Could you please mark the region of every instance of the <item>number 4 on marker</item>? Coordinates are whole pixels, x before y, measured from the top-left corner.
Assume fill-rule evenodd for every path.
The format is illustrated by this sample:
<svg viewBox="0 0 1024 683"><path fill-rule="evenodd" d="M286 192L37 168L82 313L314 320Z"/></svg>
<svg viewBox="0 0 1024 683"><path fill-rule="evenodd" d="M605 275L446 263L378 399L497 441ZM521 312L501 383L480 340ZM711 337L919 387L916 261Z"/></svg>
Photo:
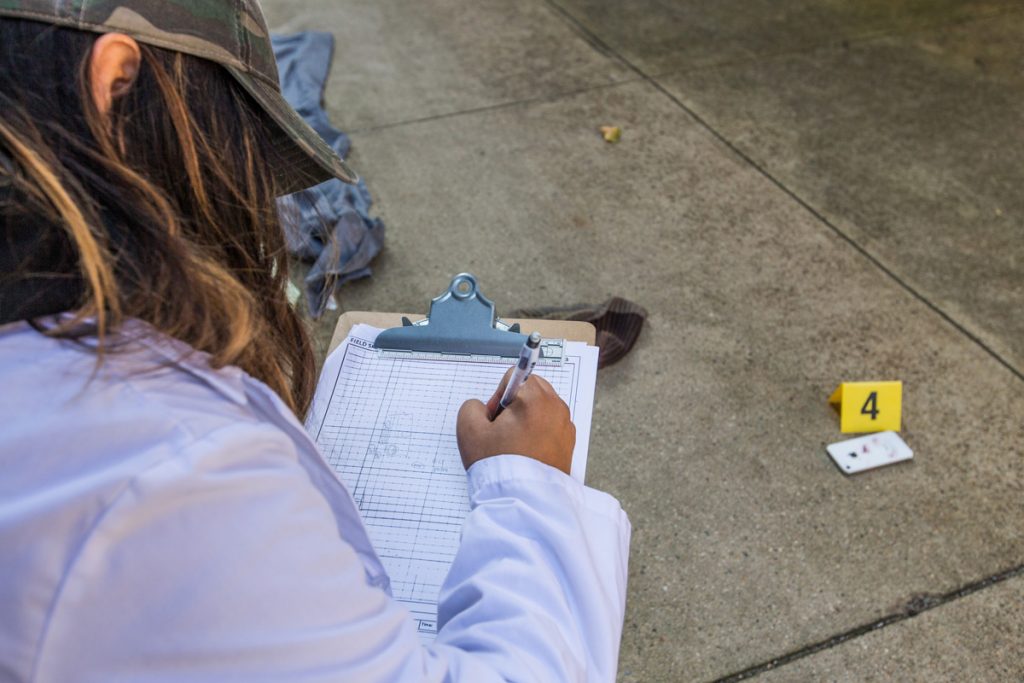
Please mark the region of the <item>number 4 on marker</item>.
<svg viewBox="0 0 1024 683"><path fill-rule="evenodd" d="M899 431L901 427L902 383L898 381L884 382L849 382L841 384L829 399L830 403L838 404L841 422L840 428L843 433L858 432Z"/></svg>
<svg viewBox="0 0 1024 683"><path fill-rule="evenodd" d="M870 415L872 420L878 419L877 418L879 411L877 407L877 399L878 391L872 391L868 396L861 410L861 414Z"/></svg>

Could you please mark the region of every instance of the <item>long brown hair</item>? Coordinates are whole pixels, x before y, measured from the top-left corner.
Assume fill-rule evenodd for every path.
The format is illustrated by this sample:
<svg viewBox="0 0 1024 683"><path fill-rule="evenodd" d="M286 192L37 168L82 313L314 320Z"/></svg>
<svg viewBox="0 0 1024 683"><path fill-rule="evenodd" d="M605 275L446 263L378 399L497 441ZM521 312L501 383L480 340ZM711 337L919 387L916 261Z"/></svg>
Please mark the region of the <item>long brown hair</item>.
<svg viewBox="0 0 1024 683"><path fill-rule="evenodd" d="M16 163L17 171L0 169L0 180L12 184L15 210L26 217L45 216L63 232L64 256L83 284L74 319L46 327L47 335L80 336L83 321L89 321L102 355L107 340L126 318L139 318L163 333L210 354L213 367L235 364L272 387L301 418L309 407L315 380L314 358L305 326L285 298L288 270L283 234L275 208L269 122L248 95L219 65L184 54L143 45L141 67L131 91L115 101L108 116L99 114L90 95L87 63L95 35L28 21L0 19L0 144Z"/></svg>

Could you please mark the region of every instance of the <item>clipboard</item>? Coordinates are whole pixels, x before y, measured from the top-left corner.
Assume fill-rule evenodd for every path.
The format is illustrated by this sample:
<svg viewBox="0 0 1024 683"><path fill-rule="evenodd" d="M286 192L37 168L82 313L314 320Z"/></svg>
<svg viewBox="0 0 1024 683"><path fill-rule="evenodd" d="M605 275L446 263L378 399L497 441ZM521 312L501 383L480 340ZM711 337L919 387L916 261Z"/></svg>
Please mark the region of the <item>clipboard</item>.
<svg viewBox="0 0 1024 683"><path fill-rule="evenodd" d="M519 330L538 331L545 340L579 341L594 346L596 339L596 328L588 322L535 319L498 319L495 313L494 305L480 290L477 279L471 273L461 273L453 278L448 288L431 302L430 311L425 319L414 322L415 314L391 312L349 311L343 313L337 322L328 352L333 352L356 324L367 324L374 327L398 330L411 327L417 329L402 335L422 335L426 337L436 337L437 348L447 352L460 352L447 343L457 334L462 335L460 344L454 344L464 352L485 354L492 349L479 342L484 334L492 340L489 330L507 334L514 339L503 346L513 352L492 354L510 357L517 356L526 336ZM385 348L415 352L427 352L423 346L417 347L415 338L411 340L399 339L397 345L385 339ZM442 328L445 332L437 335L433 334Z"/></svg>
<svg viewBox="0 0 1024 683"><path fill-rule="evenodd" d="M470 509L466 477L456 443L455 423L459 408L469 397L484 401L496 388L502 375L518 356L528 332L541 332L543 355L535 369L569 406L578 435L570 474L583 484L593 411L598 357L593 324L578 321L500 320L492 302L483 295L473 274L459 273L431 303L427 317L416 321L409 314L359 311L346 312L339 319L306 426L328 464L348 486L370 536L390 576L393 596L408 608L423 643L431 642L437 631L436 597L459 546L461 526Z"/></svg>

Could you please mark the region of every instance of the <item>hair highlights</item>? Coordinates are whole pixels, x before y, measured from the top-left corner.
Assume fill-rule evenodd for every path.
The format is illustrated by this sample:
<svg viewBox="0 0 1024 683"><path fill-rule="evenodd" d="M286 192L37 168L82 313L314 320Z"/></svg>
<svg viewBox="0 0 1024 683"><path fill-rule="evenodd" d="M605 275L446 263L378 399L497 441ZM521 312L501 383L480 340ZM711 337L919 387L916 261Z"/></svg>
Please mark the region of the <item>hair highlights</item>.
<svg viewBox="0 0 1024 683"><path fill-rule="evenodd" d="M95 35L21 20L0 19L0 142L21 169L13 185L14 215L47 216L65 235L84 288L74 319L49 328L47 334L81 337L81 322L90 320L102 354L105 340L128 317L144 320L162 332L209 354L214 367L234 364L272 387L301 418L309 407L315 382L313 354L305 326L285 298L288 268L283 233L276 213L270 124L245 91L217 64L175 52L142 45L142 63L134 86L101 116L89 95L87 62Z"/></svg>

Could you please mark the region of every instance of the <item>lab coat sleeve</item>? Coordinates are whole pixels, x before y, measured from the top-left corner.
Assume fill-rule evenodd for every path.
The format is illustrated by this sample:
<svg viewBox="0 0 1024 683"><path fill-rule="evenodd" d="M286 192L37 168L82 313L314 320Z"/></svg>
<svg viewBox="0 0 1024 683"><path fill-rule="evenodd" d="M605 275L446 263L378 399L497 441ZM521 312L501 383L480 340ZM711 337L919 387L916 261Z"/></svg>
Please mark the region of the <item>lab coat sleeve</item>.
<svg viewBox="0 0 1024 683"><path fill-rule="evenodd" d="M452 680L484 680L483 667L499 680L542 681L614 681L624 614L630 525L618 502L609 495L586 487L561 472L527 457L507 455L481 460L469 469L469 482L472 510L464 527L461 546L444 585L439 604L439 635L433 648L446 653Z"/></svg>
<svg viewBox="0 0 1024 683"><path fill-rule="evenodd" d="M393 681L612 680L621 621L627 527L621 512L560 473L507 455L471 474L474 503L460 551L441 600L445 624L435 645L423 648L405 608L368 583L361 563L325 500L296 460L294 444L276 428L249 424L222 428L176 457L166 459L133 478L87 530L54 599L38 651L34 681L133 681L146 683L178 681Z"/></svg>

